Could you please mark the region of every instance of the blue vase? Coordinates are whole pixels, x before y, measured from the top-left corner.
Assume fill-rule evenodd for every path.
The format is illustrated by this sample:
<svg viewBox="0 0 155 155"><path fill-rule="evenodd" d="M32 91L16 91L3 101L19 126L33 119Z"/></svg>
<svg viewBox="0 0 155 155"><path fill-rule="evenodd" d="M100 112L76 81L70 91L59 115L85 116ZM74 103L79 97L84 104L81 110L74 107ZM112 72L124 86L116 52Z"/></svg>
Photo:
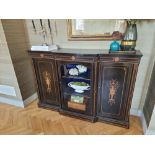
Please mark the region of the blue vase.
<svg viewBox="0 0 155 155"><path fill-rule="evenodd" d="M120 47L119 43L118 42L114 40L110 45L110 51L119 51Z"/></svg>

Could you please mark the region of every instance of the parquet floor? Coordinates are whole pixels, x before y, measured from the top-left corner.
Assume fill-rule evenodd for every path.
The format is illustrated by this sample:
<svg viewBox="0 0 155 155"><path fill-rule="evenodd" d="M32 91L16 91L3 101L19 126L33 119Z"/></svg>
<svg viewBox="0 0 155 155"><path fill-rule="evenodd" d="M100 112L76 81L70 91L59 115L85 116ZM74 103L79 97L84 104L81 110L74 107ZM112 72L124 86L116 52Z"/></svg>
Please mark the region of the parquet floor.
<svg viewBox="0 0 155 155"><path fill-rule="evenodd" d="M32 103L24 109L9 105L0 103L0 134L7 135L34 135L38 134L43 135L55 134L66 135L78 134L79 135L111 135L109 134L116 135L139 135L143 134L142 128L138 117L131 116L130 120L131 126L130 124L130 129L126 129L112 125L104 123L100 123L100 122L93 123L82 120L61 115L57 112L40 108L38 108L37 103L37 101L35 101Z"/></svg>

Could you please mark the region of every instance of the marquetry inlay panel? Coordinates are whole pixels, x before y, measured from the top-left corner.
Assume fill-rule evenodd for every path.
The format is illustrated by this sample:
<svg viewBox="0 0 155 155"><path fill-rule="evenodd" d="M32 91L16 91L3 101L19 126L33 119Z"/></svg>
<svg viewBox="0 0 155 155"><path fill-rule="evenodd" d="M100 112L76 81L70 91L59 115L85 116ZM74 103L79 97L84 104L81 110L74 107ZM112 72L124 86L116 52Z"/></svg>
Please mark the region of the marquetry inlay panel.
<svg viewBox="0 0 155 155"><path fill-rule="evenodd" d="M45 60L41 58L36 58L37 59L34 59L35 68L36 76L37 81L38 79L39 86L38 84L38 89L40 96L40 100L44 103L50 104L59 105L59 101L58 88L57 77L56 73L54 60L50 59L45 59Z"/></svg>
<svg viewBox="0 0 155 155"><path fill-rule="evenodd" d="M126 105L125 103L127 102L125 97L127 94L128 93L127 84L130 79L130 77L127 73L133 72L132 71L132 65L125 63L127 64L122 64L104 63L100 63L100 67L99 80L100 81L99 86L101 86L98 91L100 92L100 96L98 96L98 100L97 111L98 115L102 117L114 118L114 117L118 119L119 120L123 120L124 118L123 114L125 107L126 109ZM125 90L126 88L126 92Z"/></svg>
<svg viewBox="0 0 155 155"><path fill-rule="evenodd" d="M117 91L119 87L119 82L116 80L112 79L110 82L110 86L109 99L108 103L112 106L114 103L115 105L115 100Z"/></svg>
<svg viewBox="0 0 155 155"><path fill-rule="evenodd" d="M51 76L49 72L45 71L44 70L43 75L46 85L46 89L47 93L51 93L51 86L52 88L51 83Z"/></svg>

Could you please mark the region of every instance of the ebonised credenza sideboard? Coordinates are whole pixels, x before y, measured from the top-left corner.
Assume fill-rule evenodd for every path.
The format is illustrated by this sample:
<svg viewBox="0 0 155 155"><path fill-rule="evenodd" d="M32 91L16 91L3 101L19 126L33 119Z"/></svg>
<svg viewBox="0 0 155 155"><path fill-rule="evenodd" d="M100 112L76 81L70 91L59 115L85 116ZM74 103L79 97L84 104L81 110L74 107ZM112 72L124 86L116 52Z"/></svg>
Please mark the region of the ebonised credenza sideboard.
<svg viewBox="0 0 155 155"><path fill-rule="evenodd" d="M39 99L39 107L47 108L59 111L60 113L80 118L87 119L93 122L100 121L111 123L117 125L124 127L129 128L129 115L136 77L140 60L142 56L141 52L137 51L129 53L125 52L115 53L111 53L107 50L79 49L60 49L51 52L37 51L29 51L33 63Z"/></svg>

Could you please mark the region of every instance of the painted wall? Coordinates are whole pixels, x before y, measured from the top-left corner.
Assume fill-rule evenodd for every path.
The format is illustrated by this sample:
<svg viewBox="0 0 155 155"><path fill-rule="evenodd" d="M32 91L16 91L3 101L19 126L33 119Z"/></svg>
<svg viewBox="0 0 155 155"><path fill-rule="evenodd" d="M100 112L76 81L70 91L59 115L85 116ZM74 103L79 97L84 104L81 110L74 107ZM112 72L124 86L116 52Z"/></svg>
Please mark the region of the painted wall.
<svg viewBox="0 0 155 155"><path fill-rule="evenodd" d="M140 103L138 108L142 110L143 107L145 102L146 95L148 88L151 75L155 58L155 54L154 50L155 44L154 46L155 38L155 20L150 20L150 22L146 21L148 22L145 21L139 24L138 25L138 34L137 49L139 49L142 51L143 55L141 63L140 63L138 75L136 85L133 101L136 101L138 106L138 103Z"/></svg>
<svg viewBox="0 0 155 155"><path fill-rule="evenodd" d="M155 54L154 50L152 50L152 52L148 67L147 73L146 73L147 75L145 81L145 86L144 88L146 87L147 88L148 83L149 83L149 85L148 89L146 89L145 88L143 92L142 99L141 100L142 102L144 98L143 114L144 112L145 121L147 125L146 129L144 130L146 130L146 134L155 134L155 104L154 97L155 93L154 88L155 77L154 79L155 71ZM153 46L153 49L155 48L155 43ZM144 96L145 96L145 94L147 94L145 99L145 97L143 97Z"/></svg>
<svg viewBox="0 0 155 155"><path fill-rule="evenodd" d="M154 47L153 47L155 39L154 37L155 35L155 20L152 20L148 21L144 21L140 23L137 23L138 33L138 38L137 45L136 49L140 49L143 54L143 56L141 62L139 66L138 74L135 87L132 103L132 107L131 107L134 113L138 113L138 110L143 108L144 103L146 94L149 82L151 71L152 71L153 59L152 55L153 53ZM111 41L68 41L67 36L67 27L66 20L64 19L58 19L60 20L55 20L56 22L58 34L56 35L54 31L54 24L53 27L53 31L54 43L58 45L62 48L69 48L96 49L109 49L109 44L110 46ZM42 44L43 42L43 38L41 34L42 33L37 34L33 31L33 27L31 21L32 20L26 20L26 25L29 38L29 47L30 49L31 45L35 45ZM40 27L39 20L35 20L35 24L39 31ZM47 41L47 43L51 43L50 35L49 34ZM149 63L152 63L150 67Z"/></svg>
<svg viewBox="0 0 155 155"><path fill-rule="evenodd" d="M37 98L33 73L31 62L31 60L28 54L28 48L27 35L25 32L25 22L24 20L14 19L2 19L4 20L0 20L0 103L6 103L17 106L24 107L35 99Z"/></svg>
<svg viewBox="0 0 155 155"><path fill-rule="evenodd" d="M9 51L7 42L5 36L1 20L0 21L0 90L1 88L0 97L0 103L9 103L14 105L23 107L23 104L21 95L19 87L16 76L13 65ZM12 94L8 92L12 90L13 91ZM15 94L13 93L15 90ZM7 94L9 95L6 95Z"/></svg>
<svg viewBox="0 0 155 155"><path fill-rule="evenodd" d="M155 107L151 118L151 120L148 128L149 134L155 134Z"/></svg>
<svg viewBox="0 0 155 155"><path fill-rule="evenodd" d="M3 27L6 39L10 53L16 75L19 87L21 92L22 98L24 100L33 95L36 91L34 84L34 79L32 67L31 62L31 60L28 54L28 45L25 32L25 25L24 20L18 19L3 19L2 22Z"/></svg>

